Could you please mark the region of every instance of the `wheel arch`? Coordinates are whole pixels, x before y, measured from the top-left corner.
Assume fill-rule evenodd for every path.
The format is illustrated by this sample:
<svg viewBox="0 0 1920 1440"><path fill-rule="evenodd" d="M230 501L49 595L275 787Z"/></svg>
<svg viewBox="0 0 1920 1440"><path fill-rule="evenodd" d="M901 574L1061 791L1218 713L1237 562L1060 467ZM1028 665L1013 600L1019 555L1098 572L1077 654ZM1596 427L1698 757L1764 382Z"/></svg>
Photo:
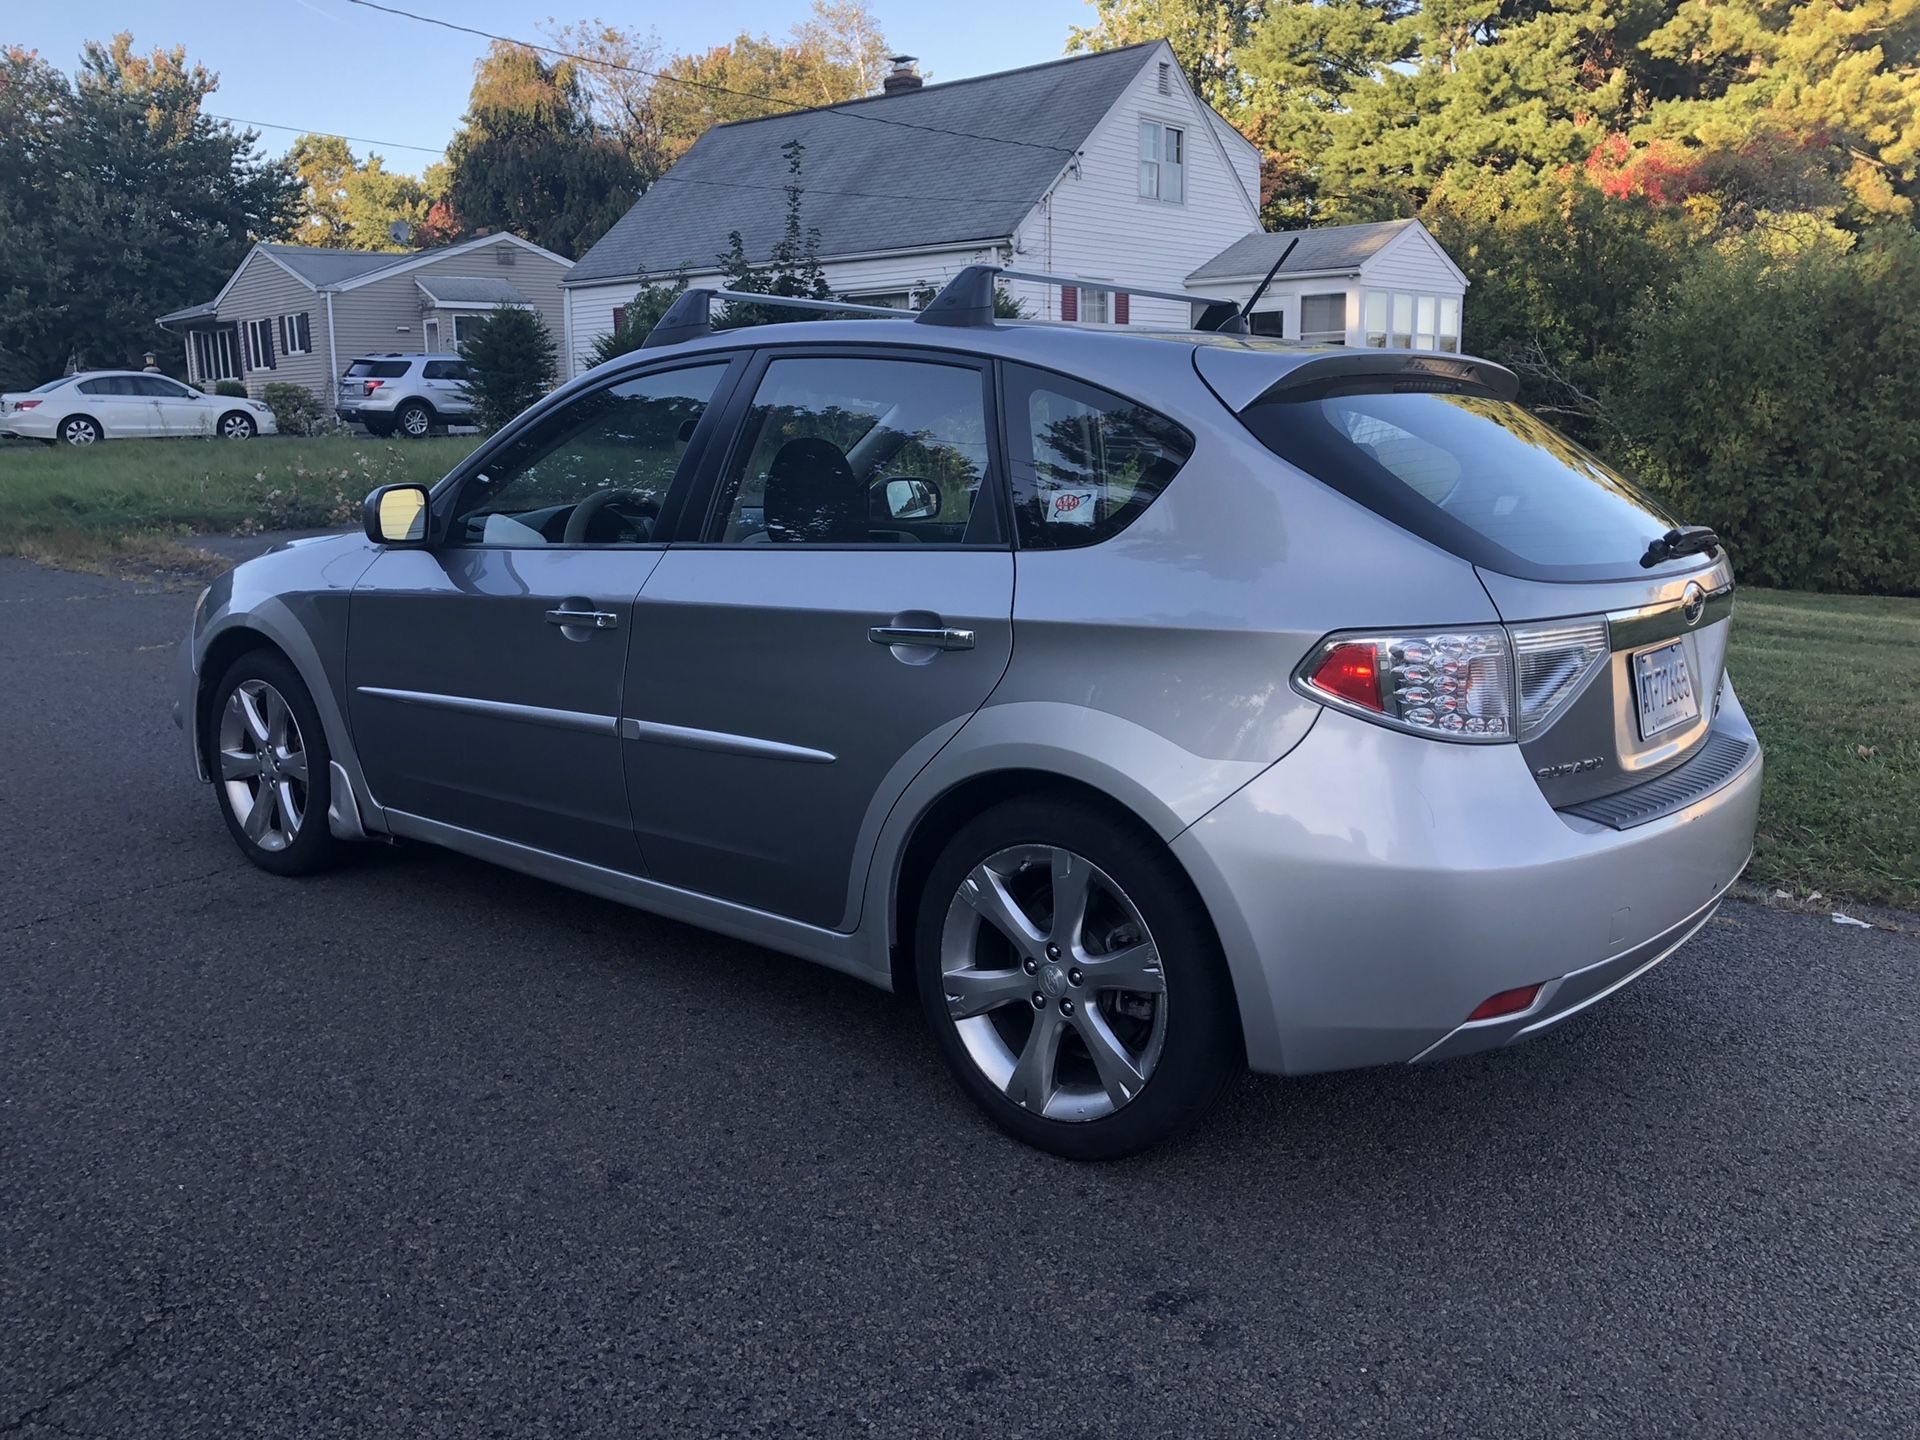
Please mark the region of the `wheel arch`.
<svg viewBox="0 0 1920 1440"><path fill-rule="evenodd" d="M220 413L216 420L214 432L217 437L228 420L238 417L245 420L253 427L254 433L258 433L259 426L256 420L244 410L236 409L230 409Z"/></svg>
<svg viewBox="0 0 1920 1440"><path fill-rule="evenodd" d="M1192 892L1220 944L1219 929L1194 879L1166 843L1168 837L1140 812L1095 783L1057 771L1025 766L983 771L956 781L931 800L914 818L894 858L887 904L888 958L892 988L898 994L911 997L918 989L912 950L915 916L932 868L948 840L972 818L1011 799L1037 797L1058 798L1084 804L1161 847L1178 880ZM1232 965L1227 966L1228 984L1233 989Z"/></svg>
<svg viewBox="0 0 1920 1440"><path fill-rule="evenodd" d="M193 743L204 775L212 772L212 757L207 748L207 715L211 692L230 667L243 656L256 650L265 650L283 660L300 674L300 667L292 655L265 632L243 624L236 624L221 631L208 642L201 656L196 682L193 721Z"/></svg>

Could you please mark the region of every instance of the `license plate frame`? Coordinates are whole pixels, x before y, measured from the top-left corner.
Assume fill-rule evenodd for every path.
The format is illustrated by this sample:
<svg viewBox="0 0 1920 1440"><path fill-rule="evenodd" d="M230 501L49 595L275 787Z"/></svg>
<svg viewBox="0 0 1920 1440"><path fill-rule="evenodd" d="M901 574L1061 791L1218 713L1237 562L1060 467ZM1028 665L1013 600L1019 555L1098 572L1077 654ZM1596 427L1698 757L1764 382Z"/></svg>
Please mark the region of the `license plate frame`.
<svg viewBox="0 0 1920 1440"><path fill-rule="evenodd" d="M1698 700L1684 643L1677 640L1634 654L1633 659L1633 682L1640 737L1644 741L1696 721L1700 714Z"/></svg>

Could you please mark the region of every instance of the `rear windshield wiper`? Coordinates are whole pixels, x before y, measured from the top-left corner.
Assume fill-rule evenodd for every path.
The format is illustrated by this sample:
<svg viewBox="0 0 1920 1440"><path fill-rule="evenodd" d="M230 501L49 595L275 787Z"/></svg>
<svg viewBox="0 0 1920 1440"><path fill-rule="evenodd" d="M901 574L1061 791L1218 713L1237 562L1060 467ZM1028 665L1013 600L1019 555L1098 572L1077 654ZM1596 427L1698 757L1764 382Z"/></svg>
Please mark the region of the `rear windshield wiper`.
<svg viewBox="0 0 1920 1440"><path fill-rule="evenodd" d="M1639 563L1644 568L1651 568L1666 561L1686 555L1717 552L1721 543L1715 531L1706 526L1687 526L1671 529L1663 536L1650 542Z"/></svg>

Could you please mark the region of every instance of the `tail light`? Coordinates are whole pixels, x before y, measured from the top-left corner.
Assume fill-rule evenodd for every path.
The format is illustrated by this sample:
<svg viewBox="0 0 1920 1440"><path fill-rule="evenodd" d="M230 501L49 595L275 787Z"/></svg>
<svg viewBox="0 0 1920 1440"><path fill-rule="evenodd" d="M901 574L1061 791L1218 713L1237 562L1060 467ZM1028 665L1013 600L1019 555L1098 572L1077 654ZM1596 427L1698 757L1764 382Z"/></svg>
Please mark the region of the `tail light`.
<svg viewBox="0 0 1920 1440"><path fill-rule="evenodd" d="M1318 643L1295 673L1295 685L1312 698L1376 722L1440 739L1478 743L1507 742L1531 734L1550 721L1605 661L1610 649L1604 621L1558 621L1549 625L1456 627L1432 632L1337 632Z"/></svg>
<svg viewBox="0 0 1920 1440"><path fill-rule="evenodd" d="M24 399L14 403L14 409L23 411L37 408L42 402L36 399Z"/></svg>
<svg viewBox="0 0 1920 1440"><path fill-rule="evenodd" d="M371 396L377 389L381 388L383 381L376 379L364 380L364 395Z"/></svg>

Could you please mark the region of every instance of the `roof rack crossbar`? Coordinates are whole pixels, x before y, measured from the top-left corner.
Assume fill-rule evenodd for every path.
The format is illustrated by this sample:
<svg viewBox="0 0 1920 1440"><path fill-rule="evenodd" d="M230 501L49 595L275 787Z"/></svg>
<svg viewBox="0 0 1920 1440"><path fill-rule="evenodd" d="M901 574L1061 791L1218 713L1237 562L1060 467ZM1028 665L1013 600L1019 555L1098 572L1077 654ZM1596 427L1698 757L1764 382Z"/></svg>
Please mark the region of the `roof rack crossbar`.
<svg viewBox="0 0 1920 1440"><path fill-rule="evenodd" d="M1246 324L1236 303L1214 296L1144 287L1130 283L1093 280L1075 276L971 264L961 270L917 317L920 323L959 326L984 326L993 323L993 289L1000 280L1016 280L1183 303L1201 308L1193 328L1231 333L1246 333Z"/></svg>
<svg viewBox="0 0 1920 1440"><path fill-rule="evenodd" d="M848 314L907 320L916 319L916 312L897 308L842 301L760 294L720 288L698 287L683 292L648 333L640 348L655 348L678 343L712 333L711 306L714 299L819 313Z"/></svg>

